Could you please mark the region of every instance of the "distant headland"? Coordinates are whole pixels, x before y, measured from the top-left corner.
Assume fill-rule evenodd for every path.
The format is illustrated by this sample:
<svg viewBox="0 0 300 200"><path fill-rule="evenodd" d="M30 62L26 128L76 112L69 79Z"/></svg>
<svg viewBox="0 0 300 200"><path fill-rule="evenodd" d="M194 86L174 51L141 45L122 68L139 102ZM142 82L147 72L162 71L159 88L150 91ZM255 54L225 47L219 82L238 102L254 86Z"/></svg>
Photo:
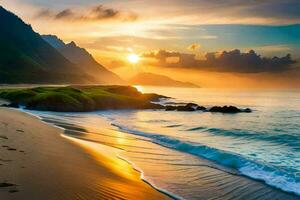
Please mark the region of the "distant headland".
<svg viewBox="0 0 300 200"><path fill-rule="evenodd" d="M159 103L160 100L170 98L162 95L152 93L144 94L138 91L135 87L129 86L101 86L97 85L93 86L89 86L73 85L74 86L52 87L21 88L0 89L0 98L5 99L11 103L2 105L6 107L24 107L25 109L45 111L68 112L84 112L100 110L138 109L159 109L169 111L196 111L213 112L228 113L251 112L250 108L242 109L232 106L215 106L208 108L193 103L189 103L181 105L163 105Z"/></svg>

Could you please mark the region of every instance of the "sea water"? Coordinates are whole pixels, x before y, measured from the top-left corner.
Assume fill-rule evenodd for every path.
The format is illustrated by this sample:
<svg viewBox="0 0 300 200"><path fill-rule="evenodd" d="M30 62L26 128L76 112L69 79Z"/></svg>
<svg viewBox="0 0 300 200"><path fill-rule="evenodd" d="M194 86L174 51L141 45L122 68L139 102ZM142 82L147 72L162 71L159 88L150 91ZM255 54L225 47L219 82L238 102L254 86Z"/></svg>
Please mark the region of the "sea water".
<svg viewBox="0 0 300 200"><path fill-rule="evenodd" d="M292 193L300 196L300 94L299 90L247 90L186 88L137 87L144 93L153 92L174 98L166 100L170 103L187 103L191 102L208 107L216 105L232 105L242 108L250 108L254 111L250 113L227 114L198 111L194 112L187 112L148 110L103 111L87 113L69 113L35 112L51 122L51 120L80 125L84 127L94 127L90 133L95 141L114 146L123 150L124 154L119 157L126 159L138 168L143 173L144 179L162 190L180 198L197 199L197 185L204 184L197 178L202 176L200 168L203 167L203 160L208 161L206 167L217 168L228 173L240 175L259 180L266 184L278 189ZM103 124L107 124L106 128L117 132L97 131ZM213 174L213 176L226 176ZM115 139L104 139L110 137ZM102 133L101 137L97 133Z"/></svg>

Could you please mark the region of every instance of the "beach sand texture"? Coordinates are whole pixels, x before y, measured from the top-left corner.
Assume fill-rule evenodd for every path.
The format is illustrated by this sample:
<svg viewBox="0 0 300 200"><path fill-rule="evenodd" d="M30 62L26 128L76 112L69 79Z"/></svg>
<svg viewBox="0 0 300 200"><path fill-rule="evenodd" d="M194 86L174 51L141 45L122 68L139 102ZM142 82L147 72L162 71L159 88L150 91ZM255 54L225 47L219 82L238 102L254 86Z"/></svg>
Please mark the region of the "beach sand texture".
<svg viewBox="0 0 300 200"><path fill-rule="evenodd" d="M0 108L0 200L20 199L24 200L49 199L57 200L62 199L130 199L168 199L168 197L157 191L140 179L140 174L127 163L113 156L110 158L109 148L106 149L105 156L94 151L90 151L88 147L80 148L71 141L61 137L62 130L43 123L37 118L26 114L16 110Z"/></svg>

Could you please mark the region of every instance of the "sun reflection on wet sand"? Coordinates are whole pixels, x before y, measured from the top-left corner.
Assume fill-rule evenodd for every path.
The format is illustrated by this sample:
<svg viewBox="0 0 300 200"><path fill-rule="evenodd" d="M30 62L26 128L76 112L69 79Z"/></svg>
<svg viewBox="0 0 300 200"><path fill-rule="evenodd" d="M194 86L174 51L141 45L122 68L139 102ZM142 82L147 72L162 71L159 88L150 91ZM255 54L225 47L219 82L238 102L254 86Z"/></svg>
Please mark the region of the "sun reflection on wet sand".
<svg viewBox="0 0 300 200"><path fill-rule="evenodd" d="M97 143L87 141L64 135L61 135L65 138L74 142L78 144L90 153L96 161L108 167L120 176L126 179L135 180L136 178L137 173L128 163L123 160L118 158L118 154L120 154L122 150L112 147L104 145ZM116 141L120 141L122 140L118 140Z"/></svg>

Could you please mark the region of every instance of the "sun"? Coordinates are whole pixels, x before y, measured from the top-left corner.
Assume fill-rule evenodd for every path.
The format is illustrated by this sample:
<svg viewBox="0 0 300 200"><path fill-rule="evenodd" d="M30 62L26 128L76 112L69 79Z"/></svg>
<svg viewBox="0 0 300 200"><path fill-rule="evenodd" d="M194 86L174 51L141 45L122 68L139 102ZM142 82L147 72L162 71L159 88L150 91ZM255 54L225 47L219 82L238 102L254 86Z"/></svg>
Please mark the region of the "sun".
<svg viewBox="0 0 300 200"><path fill-rule="evenodd" d="M128 57L128 61L131 63L137 63L139 61L140 57L136 54L130 54Z"/></svg>

